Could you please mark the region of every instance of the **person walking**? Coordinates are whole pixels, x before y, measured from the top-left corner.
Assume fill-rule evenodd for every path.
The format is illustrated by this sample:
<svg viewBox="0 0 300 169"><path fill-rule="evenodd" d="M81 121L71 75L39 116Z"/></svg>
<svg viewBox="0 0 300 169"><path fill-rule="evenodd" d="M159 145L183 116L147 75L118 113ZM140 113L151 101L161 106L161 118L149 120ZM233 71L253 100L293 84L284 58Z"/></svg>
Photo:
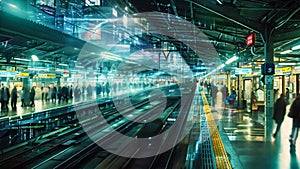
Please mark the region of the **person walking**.
<svg viewBox="0 0 300 169"><path fill-rule="evenodd" d="M24 87L23 87L20 93L21 104L21 108L22 107L26 106L24 104L24 97L25 99L24 94L24 89L25 91Z"/></svg>
<svg viewBox="0 0 300 169"><path fill-rule="evenodd" d="M18 108L16 107L17 101L17 96L18 98L17 93L17 89L15 85L11 92L11 104L12 110L16 110Z"/></svg>
<svg viewBox="0 0 300 169"><path fill-rule="evenodd" d="M281 93L280 98L277 99L274 106L274 113L273 118L277 124L277 127L274 134L273 135L274 139L275 138L280 129L282 123L284 119L286 112L286 110L287 102L286 102L284 94L282 94Z"/></svg>
<svg viewBox="0 0 300 169"><path fill-rule="evenodd" d="M286 88L285 98L288 105L289 103L290 105L289 99L290 101L290 92L289 88Z"/></svg>
<svg viewBox="0 0 300 169"><path fill-rule="evenodd" d="M30 106L33 107L35 106L34 100L35 98L35 87L33 86L30 91L30 96L29 94L30 98L29 96L30 100Z"/></svg>
<svg viewBox="0 0 300 169"><path fill-rule="evenodd" d="M51 90L51 98L52 102L56 102L57 92L57 87L55 86L53 86Z"/></svg>
<svg viewBox="0 0 300 169"><path fill-rule="evenodd" d="M291 147L295 147L295 144L298 137L298 134L300 126L300 95L298 94L296 99L293 102L290 108L290 111L288 115L290 117L293 119L292 130L290 137L290 139Z"/></svg>
<svg viewBox="0 0 300 169"><path fill-rule="evenodd" d="M44 101L45 91L44 92L44 87L42 85L41 89L41 93L42 91L41 95L42 103Z"/></svg>

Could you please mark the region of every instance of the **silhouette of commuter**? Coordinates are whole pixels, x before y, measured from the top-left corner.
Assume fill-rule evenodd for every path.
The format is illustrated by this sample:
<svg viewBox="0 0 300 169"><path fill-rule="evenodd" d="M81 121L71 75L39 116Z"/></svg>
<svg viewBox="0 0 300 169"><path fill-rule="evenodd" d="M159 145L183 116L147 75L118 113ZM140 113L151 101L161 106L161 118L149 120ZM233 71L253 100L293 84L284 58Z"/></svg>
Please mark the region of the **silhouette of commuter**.
<svg viewBox="0 0 300 169"><path fill-rule="evenodd" d="M16 110L17 108L16 109L17 100L17 96L18 98L17 93L17 89L15 85L11 93L11 104L12 110Z"/></svg>
<svg viewBox="0 0 300 169"><path fill-rule="evenodd" d="M1 110L6 111L8 111L8 106L7 106L10 96L9 90L2 82L1 95L1 105L2 103L1 108Z"/></svg>
<svg viewBox="0 0 300 169"><path fill-rule="evenodd" d="M57 87L55 86L53 86L51 92L51 99L53 103L55 101L56 103L57 91Z"/></svg>
<svg viewBox="0 0 300 169"><path fill-rule="evenodd" d="M69 95L71 100L73 97L73 86L71 84L69 91Z"/></svg>
<svg viewBox="0 0 300 169"><path fill-rule="evenodd" d="M41 90L42 94L41 95L42 103L44 100L45 92L44 91L44 87L42 85Z"/></svg>
<svg viewBox="0 0 300 169"><path fill-rule="evenodd" d="M92 88L90 84L89 84L87 88L87 94L89 97L92 96Z"/></svg>
<svg viewBox="0 0 300 169"><path fill-rule="evenodd" d="M290 139L291 147L295 147L295 144L298 137L298 134L300 126L300 96L299 94L292 104L290 108L290 112L289 113L293 119L292 130L290 137Z"/></svg>
<svg viewBox="0 0 300 169"><path fill-rule="evenodd" d="M273 118L277 124L277 127L275 133L273 135L274 139L275 138L280 129L282 123L284 119L286 112L286 110L287 102L286 102L284 94L282 94L281 93L280 98L277 99L274 106L274 113Z"/></svg>
<svg viewBox="0 0 300 169"><path fill-rule="evenodd" d="M9 90L2 82L1 95L1 110L4 111L8 111L8 103L10 96Z"/></svg>
<svg viewBox="0 0 300 169"><path fill-rule="evenodd" d="M64 86L63 86L61 91L63 98L67 103L68 101L68 99L69 91L66 85Z"/></svg>
<svg viewBox="0 0 300 169"><path fill-rule="evenodd" d="M35 106L34 99L35 101L35 87L32 87L30 91L30 106L33 106L31 107Z"/></svg>
<svg viewBox="0 0 300 169"><path fill-rule="evenodd" d="M58 101L59 105L60 104L62 96L62 90L61 86L59 86L57 91Z"/></svg>
<svg viewBox="0 0 300 169"><path fill-rule="evenodd" d="M108 98L110 91L110 86L109 82L106 82L105 88L107 95Z"/></svg>
<svg viewBox="0 0 300 169"><path fill-rule="evenodd" d="M287 104L289 104L289 100L290 98L289 94L290 94L289 88L286 88L286 91L285 96Z"/></svg>
<svg viewBox="0 0 300 169"><path fill-rule="evenodd" d="M20 93L21 103L21 107L22 107L26 106L24 104L24 97L25 99L24 95L24 91L25 93L24 89L25 91L24 87L23 87Z"/></svg>

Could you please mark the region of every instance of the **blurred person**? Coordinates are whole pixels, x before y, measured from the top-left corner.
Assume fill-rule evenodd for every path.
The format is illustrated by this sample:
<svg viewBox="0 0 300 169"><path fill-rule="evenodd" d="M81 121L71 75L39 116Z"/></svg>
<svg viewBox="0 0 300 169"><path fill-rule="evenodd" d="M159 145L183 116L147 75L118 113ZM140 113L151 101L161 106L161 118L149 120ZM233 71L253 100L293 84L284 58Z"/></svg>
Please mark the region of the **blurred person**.
<svg viewBox="0 0 300 169"><path fill-rule="evenodd" d="M279 89L274 89L274 104L276 102L278 98L278 93L279 95L278 91L279 93Z"/></svg>
<svg viewBox="0 0 300 169"><path fill-rule="evenodd" d="M290 94L289 88L286 88L285 95L286 100L287 104L289 104Z"/></svg>
<svg viewBox="0 0 300 169"><path fill-rule="evenodd" d="M110 90L110 86L109 82L106 82L105 88L106 90L107 98L109 96Z"/></svg>
<svg viewBox="0 0 300 169"><path fill-rule="evenodd" d="M114 83L113 86L113 94L116 94L117 92L117 83Z"/></svg>
<svg viewBox="0 0 300 169"><path fill-rule="evenodd" d="M81 94L81 93L80 89L77 85L74 90L74 93L75 99L79 99Z"/></svg>
<svg viewBox="0 0 300 169"><path fill-rule="evenodd" d="M35 101L34 103L35 97L35 86L33 86L30 91L30 98L29 96L30 100L30 106L33 107L35 106Z"/></svg>
<svg viewBox="0 0 300 169"><path fill-rule="evenodd" d="M83 85L82 88L81 93L84 97L85 95L85 91L86 87Z"/></svg>
<svg viewBox="0 0 300 169"><path fill-rule="evenodd" d="M279 98L276 101L274 107L274 113L273 118L277 124L277 127L275 133L273 135L274 139L275 138L280 129L282 123L284 119L286 112L286 107L287 105L284 94L281 94Z"/></svg>
<svg viewBox="0 0 300 169"><path fill-rule="evenodd" d="M21 108L22 107L26 106L24 104L24 97L25 99L24 94L24 90L25 90L23 86L22 89L20 93L21 104Z"/></svg>
<svg viewBox="0 0 300 169"><path fill-rule="evenodd" d="M62 96L62 89L60 85L57 90L58 102L58 104L60 104Z"/></svg>
<svg viewBox="0 0 300 169"><path fill-rule="evenodd" d="M87 94L89 97L92 96L92 88L90 84L89 84L87 88Z"/></svg>
<svg viewBox="0 0 300 169"><path fill-rule="evenodd" d="M55 86L53 86L51 90L51 98L52 102L56 102L57 92L57 87Z"/></svg>
<svg viewBox="0 0 300 169"><path fill-rule="evenodd" d="M63 86L61 91L64 102L65 100L68 104L68 98L69 92L67 86L65 86L67 85Z"/></svg>
<svg viewBox="0 0 300 169"><path fill-rule="evenodd" d="M8 106L7 106L9 101L10 95L9 90L2 82L1 95L1 101L2 99L1 106L1 110L4 111L8 111Z"/></svg>
<svg viewBox="0 0 300 169"><path fill-rule="evenodd" d="M18 94L17 93L17 89L15 85L11 92L11 104L12 110L16 110L17 108L16 107Z"/></svg>
<svg viewBox="0 0 300 169"><path fill-rule="evenodd" d="M49 89L46 85L43 89L44 93L44 99L47 103L48 99L48 95Z"/></svg>
<svg viewBox="0 0 300 169"><path fill-rule="evenodd" d="M293 102L290 108L290 111L288 115L290 117L293 119L292 129L291 133L290 138L291 147L295 147L296 141L298 137L298 134L300 126L300 95L298 94L296 99Z"/></svg>
<svg viewBox="0 0 300 169"><path fill-rule="evenodd" d="M41 90L42 94L41 95L42 103L44 100L44 95L45 95L44 91L44 87L42 85Z"/></svg>
<svg viewBox="0 0 300 169"><path fill-rule="evenodd" d="M103 82L101 86L102 97L103 96L105 96L105 92L106 90L104 82Z"/></svg>
<svg viewBox="0 0 300 169"><path fill-rule="evenodd" d="M69 92L70 99L74 98L73 97L73 86L71 84Z"/></svg>

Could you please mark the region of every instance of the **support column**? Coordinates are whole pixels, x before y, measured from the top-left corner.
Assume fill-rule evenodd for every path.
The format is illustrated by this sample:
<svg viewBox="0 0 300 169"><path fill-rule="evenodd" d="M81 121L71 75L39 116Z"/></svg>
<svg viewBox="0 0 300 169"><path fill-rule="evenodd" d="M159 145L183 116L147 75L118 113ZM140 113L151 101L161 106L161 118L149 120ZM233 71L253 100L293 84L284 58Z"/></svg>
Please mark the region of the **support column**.
<svg viewBox="0 0 300 169"><path fill-rule="evenodd" d="M231 73L229 70L227 73L227 85L228 93L232 94L231 93Z"/></svg>
<svg viewBox="0 0 300 169"><path fill-rule="evenodd" d="M281 91L282 89L282 94L285 94L285 90L286 86L285 81L285 75L280 76L283 78L281 78L282 80L282 88Z"/></svg>
<svg viewBox="0 0 300 169"><path fill-rule="evenodd" d="M271 141L273 128L273 120L272 118L274 110L274 103L273 99L274 95L273 96L274 90L273 92L274 84L274 75L265 75L265 87L266 91L265 98L265 107L264 111L265 115L265 133L264 131L265 137L265 141ZM265 63L269 63L274 64L274 33L273 28L269 28L267 24L266 26L264 36L265 43L264 44L264 53Z"/></svg>
<svg viewBox="0 0 300 169"><path fill-rule="evenodd" d="M243 99L244 101L243 94L243 84L242 75L238 75L237 82L238 98L238 103L237 107L238 106L237 108L239 109L243 109ZM238 66L239 69L241 67L241 63L239 61Z"/></svg>

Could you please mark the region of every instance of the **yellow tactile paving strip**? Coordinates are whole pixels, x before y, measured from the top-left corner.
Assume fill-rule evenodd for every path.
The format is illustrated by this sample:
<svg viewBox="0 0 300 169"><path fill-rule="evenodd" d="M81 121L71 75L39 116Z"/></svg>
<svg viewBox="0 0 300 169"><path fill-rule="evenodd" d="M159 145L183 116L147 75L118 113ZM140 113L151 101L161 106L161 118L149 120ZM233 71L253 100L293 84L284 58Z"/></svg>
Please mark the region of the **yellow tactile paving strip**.
<svg viewBox="0 0 300 169"><path fill-rule="evenodd" d="M208 123L209 130L211 137L212 144L215 157L216 165L218 169L232 169L232 167L229 160L225 149L223 144L216 124L212 113L206 97L204 93L202 91L202 95L204 104L204 110L206 114L207 123Z"/></svg>

